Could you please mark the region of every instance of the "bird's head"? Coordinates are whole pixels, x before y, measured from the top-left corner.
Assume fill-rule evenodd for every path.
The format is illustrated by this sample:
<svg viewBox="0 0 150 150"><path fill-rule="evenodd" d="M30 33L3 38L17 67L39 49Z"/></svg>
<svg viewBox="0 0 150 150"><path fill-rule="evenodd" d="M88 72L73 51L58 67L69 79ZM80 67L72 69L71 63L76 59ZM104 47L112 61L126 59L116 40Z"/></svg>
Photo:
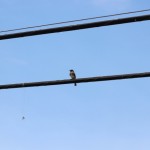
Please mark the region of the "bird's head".
<svg viewBox="0 0 150 150"><path fill-rule="evenodd" d="M75 70L71 69L70 72L74 71Z"/></svg>

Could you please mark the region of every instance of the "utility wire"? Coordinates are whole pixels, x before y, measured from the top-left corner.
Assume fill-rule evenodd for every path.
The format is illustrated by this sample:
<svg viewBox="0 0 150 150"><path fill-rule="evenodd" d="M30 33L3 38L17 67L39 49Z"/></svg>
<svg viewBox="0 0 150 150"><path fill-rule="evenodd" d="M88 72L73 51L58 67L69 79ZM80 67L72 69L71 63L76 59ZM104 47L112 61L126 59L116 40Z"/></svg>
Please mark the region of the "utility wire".
<svg viewBox="0 0 150 150"><path fill-rule="evenodd" d="M120 13L108 15L94 17L79 19L74 20L59 22L53 23L40 25L34 26L30 26L22 28L11 29L7 30L0 31L0 33L8 32L21 30L30 29L42 27L56 25L64 24L69 23L78 22L90 20L98 19L110 17L123 15L130 14L138 13L150 11L150 9L144 9L146 10L141 10L126 12Z"/></svg>
<svg viewBox="0 0 150 150"><path fill-rule="evenodd" d="M2 35L0 35L0 40L16 38L31 36L46 34L62 32L72 31L75 30L79 30L91 28L106 26L114 25L119 24L129 23L143 21L150 20L150 13L149 15L135 16L134 17L122 18L110 20L107 20L95 22L80 24L65 26L52 28L36 30L32 31L21 32L8 34Z"/></svg>
<svg viewBox="0 0 150 150"><path fill-rule="evenodd" d="M83 83L90 82L107 81L116 80L130 79L137 78L141 78L150 77L150 72L145 72L143 73L124 74L119 75L103 76L93 77L83 78L79 78L74 80L70 79L63 80L49 81L38 82L24 83L10 84L4 85L0 85L0 88L1 90L4 89L21 88L29 87L46 86L58 85L65 84Z"/></svg>

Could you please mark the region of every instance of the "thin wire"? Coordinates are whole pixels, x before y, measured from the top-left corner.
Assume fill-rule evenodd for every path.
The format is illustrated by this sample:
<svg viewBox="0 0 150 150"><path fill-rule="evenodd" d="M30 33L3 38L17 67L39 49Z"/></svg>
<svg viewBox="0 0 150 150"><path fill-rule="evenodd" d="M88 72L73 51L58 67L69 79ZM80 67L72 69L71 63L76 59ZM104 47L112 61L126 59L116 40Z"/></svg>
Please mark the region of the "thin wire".
<svg viewBox="0 0 150 150"><path fill-rule="evenodd" d="M150 11L150 9L144 9L146 10L141 10L128 12L120 13L109 15L100 16L88 18L74 20L68 21L59 22L47 24L35 26L30 26L22 28L19 28L7 30L0 31L0 33L13 31L22 30L28 29L41 27L48 26L56 25L70 23L75 22L79 22L89 20L97 19L110 17L123 15L128 14L138 13L143 12Z"/></svg>
<svg viewBox="0 0 150 150"><path fill-rule="evenodd" d="M3 40L17 38L21 38L25 37L41 35L46 34L51 34L63 32L74 31L86 29L102 27L107 26L118 25L130 23L133 23L145 21L149 21L150 19L150 14L146 14L146 15L133 16L121 18L114 18L110 20L110 19L99 21L85 23L75 24L63 26L56 27L50 28L40 29L32 30L21 32L12 33L0 35L0 40Z"/></svg>

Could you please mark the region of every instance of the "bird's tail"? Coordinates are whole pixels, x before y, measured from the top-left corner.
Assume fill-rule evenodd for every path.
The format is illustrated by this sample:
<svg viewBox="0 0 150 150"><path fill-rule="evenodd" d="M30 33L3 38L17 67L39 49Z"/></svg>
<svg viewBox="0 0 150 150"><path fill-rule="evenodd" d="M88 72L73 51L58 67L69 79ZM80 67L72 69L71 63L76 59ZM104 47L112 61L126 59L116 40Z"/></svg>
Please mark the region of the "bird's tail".
<svg viewBox="0 0 150 150"><path fill-rule="evenodd" d="M74 86L77 86L76 82L75 84L74 82Z"/></svg>

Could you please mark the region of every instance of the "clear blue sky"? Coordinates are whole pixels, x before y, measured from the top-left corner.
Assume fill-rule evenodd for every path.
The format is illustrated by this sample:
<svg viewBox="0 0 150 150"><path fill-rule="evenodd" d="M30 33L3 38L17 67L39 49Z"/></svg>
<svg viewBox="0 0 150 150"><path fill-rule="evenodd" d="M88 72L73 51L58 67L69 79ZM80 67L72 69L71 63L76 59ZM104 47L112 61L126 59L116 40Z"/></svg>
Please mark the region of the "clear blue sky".
<svg viewBox="0 0 150 150"><path fill-rule="evenodd" d="M44 149L49 150L143 150L150 150L150 78L140 79L90 83L78 84L76 88L71 84L66 85L6 90L0 90L0 149L5 150L40 150ZM95 76L142 72L150 71L150 40L150 21L113 26L54 34L44 35L32 37L0 41L0 67L1 73L0 84L54 80L69 79L69 70L74 69L78 77L90 77ZM50 23L83 18L110 14L150 8L150 0L137 1L133 0L114 0L52 0L22 0L0 0L0 23L0 30L4 30ZM21 116L25 116L25 120L21 120ZM146 13L136 14L141 15Z"/></svg>

